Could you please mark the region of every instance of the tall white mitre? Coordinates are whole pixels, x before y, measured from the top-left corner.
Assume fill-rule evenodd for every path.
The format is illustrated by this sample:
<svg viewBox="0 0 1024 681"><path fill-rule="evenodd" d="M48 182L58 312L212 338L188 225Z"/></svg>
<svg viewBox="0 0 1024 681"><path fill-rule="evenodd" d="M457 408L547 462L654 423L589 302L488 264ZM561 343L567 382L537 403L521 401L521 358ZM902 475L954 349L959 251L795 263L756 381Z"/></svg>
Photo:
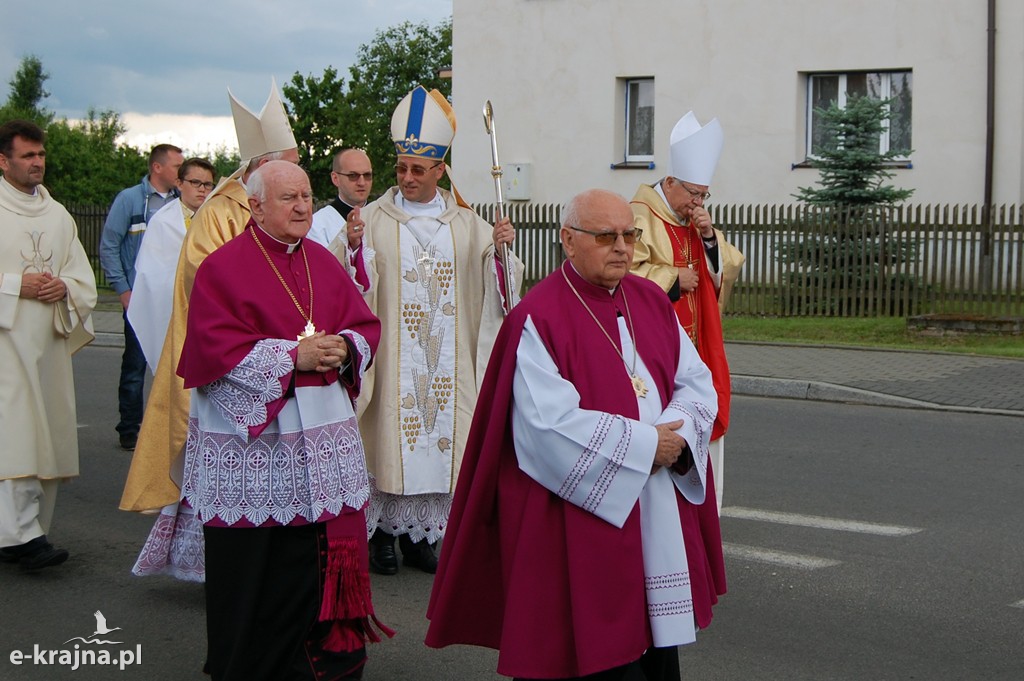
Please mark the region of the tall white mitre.
<svg viewBox="0 0 1024 681"><path fill-rule="evenodd" d="M670 137L670 176L695 185L710 186L722 149L724 137L721 125L716 117L702 127L693 112L690 111L675 124Z"/></svg>
<svg viewBox="0 0 1024 681"><path fill-rule="evenodd" d="M276 80L272 78L271 90L267 100L258 116L236 99L228 88L228 91L240 154L243 164L247 163L252 159L270 153L298 147L286 112L278 91Z"/></svg>

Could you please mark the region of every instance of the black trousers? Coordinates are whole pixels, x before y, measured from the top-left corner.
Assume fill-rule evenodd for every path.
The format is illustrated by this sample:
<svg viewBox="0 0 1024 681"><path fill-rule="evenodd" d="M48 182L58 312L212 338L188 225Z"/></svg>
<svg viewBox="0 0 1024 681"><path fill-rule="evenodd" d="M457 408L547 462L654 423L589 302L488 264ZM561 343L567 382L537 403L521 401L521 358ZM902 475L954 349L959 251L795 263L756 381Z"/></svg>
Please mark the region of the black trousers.
<svg viewBox="0 0 1024 681"><path fill-rule="evenodd" d="M208 651L207 669L214 681L292 681L307 680L328 681L360 678L366 657L365 648L349 653L333 653L320 649L319 642L326 633L328 623L318 623L327 553L327 538L324 523L288 527L234 528L205 527L207 629Z"/></svg>
<svg viewBox="0 0 1024 681"><path fill-rule="evenodd" d="M547 679L542 681L681 681L677 647L663 648L656 648L652 647L646 651L640 659L626 665L584 676L561 679ZM530 680L517 678L513 681L528 681Z"/></svg>

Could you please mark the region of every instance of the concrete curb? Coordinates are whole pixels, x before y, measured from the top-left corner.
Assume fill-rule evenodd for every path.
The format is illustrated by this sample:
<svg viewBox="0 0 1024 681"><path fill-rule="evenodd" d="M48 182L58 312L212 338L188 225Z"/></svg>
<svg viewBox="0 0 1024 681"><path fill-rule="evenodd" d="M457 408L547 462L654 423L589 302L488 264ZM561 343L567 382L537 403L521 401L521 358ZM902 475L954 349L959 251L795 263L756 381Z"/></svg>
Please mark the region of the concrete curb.
<svg viewBox="0 0 1024 681"><path fill-rule="evenodd" d="M733 394L745 396L812 400L817 401L918 409L1024 417L1022 411L939 404L860 389L826 382L732 374L731 381ZM124 348L124 335L119 332L96 332L92 347Z"/></svg>
<svg viewBox="0 0 1024 681"><path fill-rule="evenodd" d="M791 399L802 399L818 401L893 407L1024 417L1024 412L1019 411L940 404L896 396L824 382L777 378L738 375L732 374L731 379L732 393L736 395Z"/></svg>
<svg viewBox="0 0 1024 681"><path fill-rule="evenodd" d="M123 333L102 332L95 332L95 340L89 345L93 347L109 347L124 348L124 337Z"/></svg>

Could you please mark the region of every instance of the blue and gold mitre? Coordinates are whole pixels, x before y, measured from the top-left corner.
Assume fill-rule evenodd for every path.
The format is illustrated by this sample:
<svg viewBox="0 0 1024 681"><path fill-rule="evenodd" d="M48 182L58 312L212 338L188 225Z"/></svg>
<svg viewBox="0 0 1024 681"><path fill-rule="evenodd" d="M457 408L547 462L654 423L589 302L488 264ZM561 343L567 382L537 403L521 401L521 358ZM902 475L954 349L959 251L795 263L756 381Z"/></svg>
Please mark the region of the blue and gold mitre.
<svg viewBox="0 0 1024 681"><path fill-rule="evenodd" d="M456 124L453 110L445 97L436 89L429 91L419 85L402 99L393 114L391 124L391 133L398 155L417 157L439 161L444 160L455 134Z"/></svg>

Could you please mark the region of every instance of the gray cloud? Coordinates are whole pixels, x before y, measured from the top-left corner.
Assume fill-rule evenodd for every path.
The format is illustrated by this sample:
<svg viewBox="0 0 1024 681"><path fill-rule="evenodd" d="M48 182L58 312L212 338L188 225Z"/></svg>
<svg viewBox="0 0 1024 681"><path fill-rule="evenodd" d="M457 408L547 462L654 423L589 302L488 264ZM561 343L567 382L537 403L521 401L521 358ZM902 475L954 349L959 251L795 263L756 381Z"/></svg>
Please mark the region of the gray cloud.
<svg viewBox="0 0 1024 681"><path fill-rule="evenodd" d="M330 65L346 76L360 45L370 42L377 31L407 21L435 25L451 15L452 0L294 0L290 2L246 2L242 0L211 0L189 3L161 3L145 0L129 3L100 0L48 0L40 5L7 3L0 27L0 78L4 79L0 101L8 95L6 86L24 55L37 54L51 77L45 84L51 95L44 103L61 117L78 118L90 107L121 112L188 114L228 116L227 88L250 107L262 107L273 75L281 85L295 73L320 75Z"/></svg>

